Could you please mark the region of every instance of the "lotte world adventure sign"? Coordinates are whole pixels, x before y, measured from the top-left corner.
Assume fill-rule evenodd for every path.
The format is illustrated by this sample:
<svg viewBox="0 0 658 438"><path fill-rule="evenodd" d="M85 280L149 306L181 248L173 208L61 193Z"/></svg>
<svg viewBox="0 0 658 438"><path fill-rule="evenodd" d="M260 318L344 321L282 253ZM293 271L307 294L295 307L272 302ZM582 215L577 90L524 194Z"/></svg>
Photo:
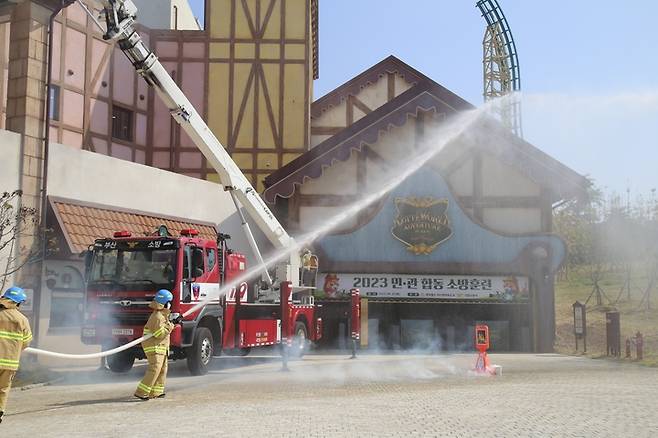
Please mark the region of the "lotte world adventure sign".
<svg viewBox="0 0 658 438"><path fill-rule="evenodd" d="M396 214L391 232L394 237L405 245L409 251L416 255L429 255L443 242L449 239L452 235L452 231L447 213L448 207L448 200L429 197L412 197L402 198L395 198Z"/></svg>

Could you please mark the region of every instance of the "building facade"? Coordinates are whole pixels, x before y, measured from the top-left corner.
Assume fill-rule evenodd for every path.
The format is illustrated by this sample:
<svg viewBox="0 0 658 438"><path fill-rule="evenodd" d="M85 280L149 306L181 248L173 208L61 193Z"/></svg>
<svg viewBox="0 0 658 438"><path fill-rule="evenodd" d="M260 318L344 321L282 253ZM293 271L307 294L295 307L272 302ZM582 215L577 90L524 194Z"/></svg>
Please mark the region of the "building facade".
<svg viewBox="0 0 658 438"><path fill-rule="evenodd" d="M206 30L175 30L140 28L141 34L188 97L254 185L261 191L267 175L306 151L310 143L310 109L313 78L317 78L317 1L279 0L271 2L215 0L206 4ZM95 24L76 3L61 11L55 18L52 35L53 62L44 79L50 86L50 139L55 142L216 182L217 176L188 137L172 120L169 111L138 76L121 51L103 39ZM10 22L0 26L0 66L7 70L9 62L8 46ZM0 127L4 127L6 104L0 117ZM6 93L7 81L0 88Z"/></svg>
<svg viewBox="0 0 658 438"><path fill-rule="evenodd" d="M310 243L321 259L316 295L337 310L327 318L325 342L329 345L344 345L348 322L341 305L349 288L359 287L364 295L362 347L456 349L467 346L474 321L489 322L498 350L551 351L553 335L553 274L564 257L566 247L552 232L552 205L582 193L585 182L581 176L489 120L482 120L448 143L443 130L453 125L453 120L473 110L473 106L396 58L389 57L321 98L313 99L313 80L318 78L318 0L207 0L204 28L180 31L183 6L168 1L158 22L144 22L139 31L232 156L292 234L302 235L326 225L327 219L349 211L369 193L401 173L406 175L389 193L355 212L330 233ZM15 147L2 147L3 158L15 162L16 178L3 178L4 190L24 189L24 203L38 208L42 226L21 237L26 246L47 227L57 231L62 251L20 281L35 290L34 317L40 321L42 338L68 324L75 328L80 272L76 250L108 232L102 227L87 227L83 233L74 229L104 212L114 212L130 225L135 216L229 226L234 212L218 207L209 214L201 214L203 198L189 200L194 209L171 211L164 198L153 197L153 189L135 181L137 175L188 188L203 182L203 193L212 191L218 176L153 92L138 76L118 48L106 41L77 3L58 12L59 1L0 1L0 68L1 126ZM442 149L407 176L405 170L429 143ZM105 183L104 177L133 181L131 194ZM78 190L77 183L96 188L95 192ZM179 21L173 18L174 6L178 7ZM71 216L66 210L89 213ZM159 203L134 200L161 199Z"/></svg>
<svg viewBox="0 0 658 438"><path fill-rule="evenodd" d="M304 236L348 211L354 211L328 234L314 242L322 273L318 284L319 296L328 301L346 299L351 288L359 288L364 297L361 344L379 348L435 348L451 350L471 346L473 326L479 321L490 324L494 349L501 351L551 351L554 337L554 301L553 276L567 253L563 241L552 233L552 204L582 193L585 179L485 116L475 114L465 128L463 119L475 108L435 82L394 57L389 57L312 104L312 149L267 178L265 199L273 204L289 228ZM333 336L340 338L349 321L340 312L328 326L338 330ZM397 180L398 184L377 196L378 191Z"/></svg>

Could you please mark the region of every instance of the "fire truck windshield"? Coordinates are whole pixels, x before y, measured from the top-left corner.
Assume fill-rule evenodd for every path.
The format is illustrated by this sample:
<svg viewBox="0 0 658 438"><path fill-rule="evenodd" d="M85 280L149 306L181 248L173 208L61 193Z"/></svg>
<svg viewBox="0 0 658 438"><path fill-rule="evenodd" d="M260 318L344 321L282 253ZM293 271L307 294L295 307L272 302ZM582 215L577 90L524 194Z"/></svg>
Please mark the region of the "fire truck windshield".
<svg viewBox="0 0 658 438"><path fill-rule="evenodd" d="M95 249L91 267L88 277L89 284L99 287L106 284L108 289L134 290L149 290L161 288L172 289L176 279L177 249L160 249L140 248L138 249Z"/></svg>

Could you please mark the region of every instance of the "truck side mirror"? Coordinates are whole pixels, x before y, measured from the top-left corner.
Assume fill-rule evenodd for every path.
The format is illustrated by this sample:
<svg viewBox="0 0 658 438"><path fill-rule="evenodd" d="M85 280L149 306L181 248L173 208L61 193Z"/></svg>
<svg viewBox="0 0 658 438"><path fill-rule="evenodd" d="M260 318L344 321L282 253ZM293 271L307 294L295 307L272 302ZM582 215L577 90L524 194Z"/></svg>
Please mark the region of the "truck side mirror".
<svg viewBox="0 0 658 438"><path fill-rule="evenodd" d="M192 258L191 249L193 249L189 246L186 246L184 252L184 279L188 281L188 282L193 280L192 272Z"/></svg>
<svg viewBox="0 0 658 438"><path fill-rule="evenodd" d="M185 303L190 303L192 300L191 287L191 283L189 282L184 282L183 289L183 295L182 302Z"/></svg>

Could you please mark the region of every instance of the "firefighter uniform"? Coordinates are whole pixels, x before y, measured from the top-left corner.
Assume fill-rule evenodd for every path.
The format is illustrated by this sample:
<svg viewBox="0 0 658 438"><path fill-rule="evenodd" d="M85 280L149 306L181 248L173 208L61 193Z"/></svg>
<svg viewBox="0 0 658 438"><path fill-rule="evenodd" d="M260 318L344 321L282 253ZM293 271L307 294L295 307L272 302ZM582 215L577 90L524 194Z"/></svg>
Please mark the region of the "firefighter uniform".
<svg viewBox="0 0 658 438"><path fill-rule="evenodd" d="M148 361L148 366L145 377L139 384L135 393L135 396L143 399L148 398L155 398L163 395L165 391L165 383L168 366L168 356L170 341L170 334L175 326L169 320L170 311L162 304L152 301L149 306L153 311L144 328L144 334L152 334L152 337L142 342L142 346Z"/></svg>
<svg viewBox="0 0 658 438"><path fill-rule="evenodd" d="M32 339L32 335L29 323L27 319L18 309L18 305L16 302L6 298L0 298L0 413L4 412L6 405L8 394L10 390L13 379L18 369L21 352L27 347Z"/></svg>

